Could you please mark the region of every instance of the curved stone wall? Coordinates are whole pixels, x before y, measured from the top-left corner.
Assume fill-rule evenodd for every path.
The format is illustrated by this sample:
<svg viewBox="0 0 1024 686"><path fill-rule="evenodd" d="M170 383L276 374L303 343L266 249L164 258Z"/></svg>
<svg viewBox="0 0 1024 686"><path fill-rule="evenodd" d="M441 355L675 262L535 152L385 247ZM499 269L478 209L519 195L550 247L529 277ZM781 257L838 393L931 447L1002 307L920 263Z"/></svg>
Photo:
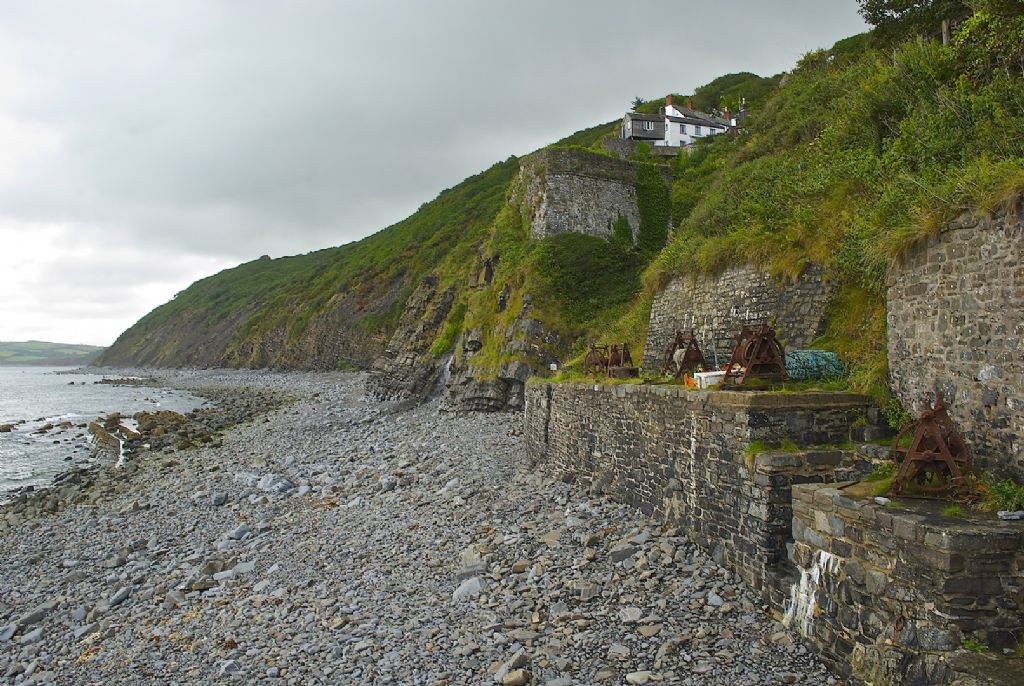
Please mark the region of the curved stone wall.
<svg viewBox="0 0 1024 686"><path fill-rule="evenodd" d="M702 275L676 278L655 298L652 306L643 365L646 369L657 371L661 368L663 354L678 329L693 330L708 362L719 366L728 362L735 344L734 337L742 323L750 321L775 321L778 337L789 348L805 347L823 332L832 286L823 280L821 267L812 266L794 283L779 283L766 274L747 267L730 268L715 276Z"/></svg>
<svg viewBox="0 0 1024 686"><path fill-rule="evenodd" d="M540 239L566 232L582 233L599 237L607 237L612 234L615 221L622 215L629 223L635 236L641 222L636 189L637 173L635 164L600 154L572 148L553 148L538 152L523 160L520 173L520 182L525 190L524 198L529 210L531 238ZM671 171L667 166L660 169L667 186L671 181Z"/></svg>
<svg viewBox="0 0 1024 686"><path fill-rule="evenodd" d="M994 216L968 214L944 227L940 233L913 249L901 264L890 269L888 284L888 349L892 388L905 407L916 415L937 388L944 391L949 412L968 443L977 466L1024 479L1024 253L1024 201L1010 211Z"/></svg>

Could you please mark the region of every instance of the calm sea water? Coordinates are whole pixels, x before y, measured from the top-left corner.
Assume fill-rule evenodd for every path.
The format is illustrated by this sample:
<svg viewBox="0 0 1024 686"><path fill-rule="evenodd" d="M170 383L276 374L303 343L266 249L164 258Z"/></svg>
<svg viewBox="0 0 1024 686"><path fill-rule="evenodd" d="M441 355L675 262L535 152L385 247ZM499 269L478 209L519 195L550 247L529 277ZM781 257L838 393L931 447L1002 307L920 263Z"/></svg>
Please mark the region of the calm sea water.
<svg viewBox="0 0 1024 686"><path fill-rule="evenodd" d="M16 423L13 431L0 434L0 501L7 490L23 486L46 484L58 473L65 470L72 464L87 461L91 447L87 430L80 425L114 412L130 415L143 410L167 409L183 413L205 404L202 399L180 391L140 386L119 386L95 383L102 375L74 372L68 368L0 367L0 425ZM56 427L43 433L37 431L48 423Z"/></svg>

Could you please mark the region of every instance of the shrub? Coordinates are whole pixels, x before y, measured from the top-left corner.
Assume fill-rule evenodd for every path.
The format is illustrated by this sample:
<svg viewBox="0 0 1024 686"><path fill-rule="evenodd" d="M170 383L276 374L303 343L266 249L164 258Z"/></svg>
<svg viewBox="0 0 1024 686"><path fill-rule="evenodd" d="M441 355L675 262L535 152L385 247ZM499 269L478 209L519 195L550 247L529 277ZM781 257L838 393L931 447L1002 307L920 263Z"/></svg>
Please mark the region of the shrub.
<svg viewBox="0 0 1024 686"><path fill-rule="evenodd" d="M897 470L895 464L891 462L887 462L877 466L873 471L864 478L865 481L874 482L892 479L895 475Z"/></svg>
<svg viewBox="0 0 1024 686"><path fill-rule="evenodd" d="M1009 479L1000 480L989 477L983 480L983 489L986 493L982 504L982 508L989 511L1019 511L1024 510L1024 486Z"/></svg>

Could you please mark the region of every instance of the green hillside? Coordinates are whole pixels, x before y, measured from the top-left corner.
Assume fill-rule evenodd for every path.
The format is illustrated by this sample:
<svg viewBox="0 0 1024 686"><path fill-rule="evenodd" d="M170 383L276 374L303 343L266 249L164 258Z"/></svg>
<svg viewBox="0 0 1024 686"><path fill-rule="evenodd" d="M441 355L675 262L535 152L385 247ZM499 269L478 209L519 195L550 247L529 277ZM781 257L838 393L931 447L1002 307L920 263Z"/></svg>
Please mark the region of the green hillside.
<svg viewBox="0 0 1024 686"><path fill-rule="evenodd" d="M892 47L867 34L838 42L834 48L807 54L753 118L748 133L735 140L712 139L696 153L677 160L672 214L679 224L672 240L646 275L647 290L654 291L670 277L743 263L759 266L783 278L794 278L810 262L822 264L841 289L824 346L834 349L854 365L853 386L884 396L887 367L885 352L884 279L888 264L965 209L997 210L1024 192L1024 17L978 13L962 25L949 46L913 39Z"/></svg>
<svg viewBox="0 0 1024 686"><path fill-rule="evenodd" d="M263 257L196 282L127 330L99 360L99 364L212 365L334 368L367 365L380 350L395 325L410 292L424 275L435 270L455 272L475 257L477 243L481 240L505 199L506 188L518 169L518 160L510 158L444 192L408 218L360 241L303 255L273 259ZM343 327L340 344L332 348L328 339Z"/></svg>
<svg viewBox="0 0 1024 686"><path fill-rule="evenodd" d="M91 363L105 348L96 346L54 343L37 341L27 341L25 342L0 342L0 366L19 365L48 366L83 365Z"/></svg>
<svg viewBox="0 0 1024 686"><path fill-rule="evenodd" d="M511 158L447 191L402 222L357 243L292 258L258 260L201 280L129 329L101 359L104 363L213 364L318 368L368 364L393 331L409 294L423 276L434 272L454 302L429 351L440 358L454 349L462 331L484 331L483 349L472 358L477 372L491 374L520 356L500 344L524 307L552 333L559 360L579 355L591 339L626 340L641 350L652 298L671 278L743 264L760 267L783 279L794 278L810 263L820 264L839 289L827 336L816 344L837 351L852 367L851 387L886 398L884 278L887 266L965 208L998 209L1024 189L1024 19L1016 3L995 3L992 12L979 12L959 25L949 46L887 30L852 37L804 56L789 74L767 78L745 73L726 75L688 95L706 109L732 107L743 97L750 107L750 118L739 137L713 137L670 162L674 180L669 198L654 182L658 163L641 148L638 197L648 230L670 209L674 227L670 241L641 227L640 245L571 234L534 242L528 239L526 205L513 181L520 161ZM618 121L586 128L553 144L605 154L601 141L618 133ZM476 282L485 255L501 255L491 283ZM638 109L655 111L664 101L651 99Z"/></svg>

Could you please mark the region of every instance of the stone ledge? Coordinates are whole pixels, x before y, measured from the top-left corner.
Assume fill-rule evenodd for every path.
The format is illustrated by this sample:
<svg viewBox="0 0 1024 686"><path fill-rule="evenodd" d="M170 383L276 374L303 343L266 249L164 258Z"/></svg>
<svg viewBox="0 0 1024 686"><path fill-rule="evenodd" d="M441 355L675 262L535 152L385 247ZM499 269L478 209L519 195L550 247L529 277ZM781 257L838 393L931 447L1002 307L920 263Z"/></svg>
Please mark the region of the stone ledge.
<svg viewBox="0 0 1024 686"><path fill-rule="evenodd" d="M904 498L899 508L880 506L868 495L852 495L838 484L805 484L793 486L793 539L789 558L801 572L801 585L792 586L790 606L803 612L797 628L819 649L823 660L843 673L870 683L991 683L959 680L950 668L962 655L961 645L968 639L979 641L998 651L1015 649L1024 633L1024 565L1024 522L1003 522L988 514L972 514L968 521L940 516L944 502ZM999 673L1017 673L1021 660L997 660Z"/></svg>
<svg viewBox="0 0 1024 686"><path fill-rule="evenodd" d="M725 391L710 391L709 402L714 406L759 409L806 409L829 408L853 408L873 405L871 397L859 394L843 392L812 391L795 393L760 391Z"/></svg>
<svg viewBox="0 0 1024 686"><path fill-rule="evenodd" d="M764 410L775 409L783 410L798 409L851 409L869 406L874 402L869 396L846 392L813 391L792 393L784 392L757 391L707 390L687 388L683 386L667 384L610 384L579 382L558 382L535 378L528 383L535 384L547 383L555 387L585 388L594 392L605 393L618 397L635 394L650 394L669 397L684 397L708 401L713 407Z"/></svg>
<svg viewBox="0 0 1024 686"><path fill-rule="evenodd" d="M574 176L584 176L620 182L626 184L634 184L636 177L636 166L631 162L589 151L573 148L551 148L539 151L525 160L523 165L528 165L534 170L550 175L568 174Z"/></svg>
<svg viewBox="0 0 1024 686"><path fill-rule="evenodd" d="M1000 686L1008 684L1024 684L1024 659L1016 658L1011 658L989 654L984 655L966 651L959 651L950 656L949 663L952 669L958 676L953 683L957 686Z"/></svg>
<svg viewBox="0 0 1024 686"><path fill-rule="evenodd" d="M1018 549L1024 550L1024 524L1017 522L1005 522L990 514L975 514L973 519L957 520L941 516L928 507L927 503L908 499L900 501L904 505L897 509L879 505L870 498L848 498L839 484L803 484L793 486L793 499L831 511L841 511L849 523L870 523L901 538L913 540L935 549L954 552L991 550L1008 551Z"/></svg>

